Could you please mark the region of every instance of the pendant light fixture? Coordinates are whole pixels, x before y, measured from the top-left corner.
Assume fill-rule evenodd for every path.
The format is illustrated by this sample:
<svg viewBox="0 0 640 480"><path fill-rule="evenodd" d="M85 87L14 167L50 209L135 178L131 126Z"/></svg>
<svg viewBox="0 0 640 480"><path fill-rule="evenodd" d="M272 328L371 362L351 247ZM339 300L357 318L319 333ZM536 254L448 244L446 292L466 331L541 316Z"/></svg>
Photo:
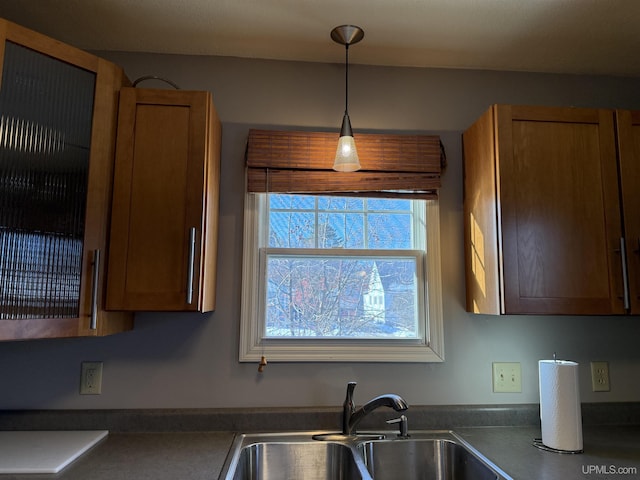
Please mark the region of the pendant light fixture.
<svg viewBox="0 0 640 480"><path fill-rule="evenodd" d="M334 28L331 32L331 38L336 42L345 45L345 110L335 159L333 169L337 171L346 172L356 171L360 169L360 165L351 127L348 111L348 86L349 88L348 75L349 67L348 54L349 46L362 40L364 36L364 32L360 27L352 25L342 25Z"/></svg>

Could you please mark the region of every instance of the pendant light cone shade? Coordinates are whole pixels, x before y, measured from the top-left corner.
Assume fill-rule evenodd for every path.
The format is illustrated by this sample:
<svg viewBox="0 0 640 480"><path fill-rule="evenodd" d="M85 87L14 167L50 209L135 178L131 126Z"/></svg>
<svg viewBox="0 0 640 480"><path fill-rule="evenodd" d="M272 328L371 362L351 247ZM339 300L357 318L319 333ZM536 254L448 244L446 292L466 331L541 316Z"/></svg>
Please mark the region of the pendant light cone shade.
<svg viewBox="0 0 640 480"><path fill-rule="evenodd" d="M345 114L343 118L343 122L333 167L334 171L349 172L360 170L360 164L351 128L350 121L348 114Z"/></svg>
<svg viewBox="0 0 640 480"><path fill-rule="evenodd" d="M345 110L333 168L335 171L344 172L350 172L359 170L361 168L351 127L348 111L348 51L349 45L360 41L364 36L363 30L359 27L351 25L343 25L333 29L331 33L331 38L338 43L345 45Z"/></svg>

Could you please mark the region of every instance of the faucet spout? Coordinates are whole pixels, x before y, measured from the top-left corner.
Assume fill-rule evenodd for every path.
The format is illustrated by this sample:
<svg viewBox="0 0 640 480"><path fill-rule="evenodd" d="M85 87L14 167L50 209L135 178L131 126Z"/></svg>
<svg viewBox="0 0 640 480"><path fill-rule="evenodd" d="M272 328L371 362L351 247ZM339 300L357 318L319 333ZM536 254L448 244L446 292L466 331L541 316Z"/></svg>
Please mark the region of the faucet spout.
<svg viewBox="0 0 640 480"><path fill-rule="evenodd" d="M356 427L361 420L369 413L380 407L388 407L400 412L404 411L408 409L408 404L399 395L393 394L387 394L376 397L365 404L356 411L353 399L353 392L356 382L349 382L347 390L347 396L343 408L343 435L355 435L356 431Z"/></svg>

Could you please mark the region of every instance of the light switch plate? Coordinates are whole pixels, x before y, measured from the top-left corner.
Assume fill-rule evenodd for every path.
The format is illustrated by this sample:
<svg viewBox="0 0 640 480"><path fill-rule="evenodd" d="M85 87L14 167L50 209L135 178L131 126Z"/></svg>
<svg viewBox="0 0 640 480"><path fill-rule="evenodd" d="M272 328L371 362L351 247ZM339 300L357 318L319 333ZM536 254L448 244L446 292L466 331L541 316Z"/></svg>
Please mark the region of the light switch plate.
<svg viewBox="0 0 640 480"><path fill-rule="evenodd" d="M492 364L493 368L493 393L522 393L521 378L521 364L518 362L495 362Z"/></svg>

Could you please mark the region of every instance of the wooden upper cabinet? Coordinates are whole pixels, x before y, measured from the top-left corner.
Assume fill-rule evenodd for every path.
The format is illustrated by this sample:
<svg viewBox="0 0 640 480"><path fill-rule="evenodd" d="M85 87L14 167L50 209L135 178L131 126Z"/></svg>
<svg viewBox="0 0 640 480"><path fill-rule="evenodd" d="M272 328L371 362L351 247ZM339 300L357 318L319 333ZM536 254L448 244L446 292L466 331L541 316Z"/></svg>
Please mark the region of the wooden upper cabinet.
<svg viewBox="0 0 640 480"><path fill-rule="evenodd" d="M107 335L132 328L132 314L105 311L106 264L114 161L118 93L122 85L129 84L121 68L93 55L7 21L0 19L0 63L2 70L0 101L0 340Z"/></svg>
<svg viewBox="0 0 640 480"><path fill-rule="evenodd" d="M107 305L109 309L145 311L212 311L215 307L215 293L221 126L209 92L126 88L120 94L109 267L108 274Z"/></svg>
<svg viewBox="0 0 640 480"><path fill-rule="evenodd" d="M609 110L512 106L495 105L489 110L463 135L464 153L464 206L467 303L467 311L495 314L625 314L623 270L621 250L622 228L614 120L614 113Z"/></svg>
<svg viewBox="0 0 640 480"><path fill-rule="evenodd" d="M629 294L629 304L632 314L640 314L640 111L616 111L619 143L620 169L620 180L623 203L623 212L626 247L626 253L628 268Z"/></svg>

